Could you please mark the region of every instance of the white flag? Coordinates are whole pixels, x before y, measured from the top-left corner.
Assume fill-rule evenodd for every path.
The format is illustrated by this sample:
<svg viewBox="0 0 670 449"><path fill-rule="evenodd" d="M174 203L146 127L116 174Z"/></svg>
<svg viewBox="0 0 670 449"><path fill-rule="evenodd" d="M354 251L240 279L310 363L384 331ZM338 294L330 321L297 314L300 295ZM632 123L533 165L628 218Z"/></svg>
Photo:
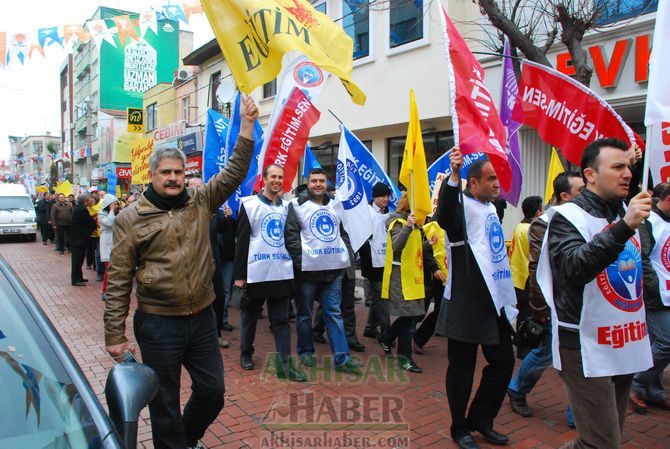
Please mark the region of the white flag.
<svg viewBox="0 0 670 449"><path fill-rule="evenodd" d="M653 48L649 65L649 73L645 120L645 125L648 126L662 122L670 122L670 84L667 79L667 73L670 66L670 0L659 0L656 18L655 29L653 39Z"/></svg>
<svg viewBox="0 0 670 449"><path fill-rule="evenodd" d="M366 200L366 195L364 187L364 181L359 173L356 159L352 155L343 125L340 125L341 135L337 161L335 207L339 213L345 229L348 233L353 250L357 251L373 233L373 221L370 216L370 209Z"/></svg>
<svg viewBox="0 0 670 449"><path fill-rule="evenodd" d="M297 87L303 91L312 104L316 105L322 90L329 75L329 73L317 66L301 53L296 51L292 51L284 55L282 63L283 66L281 75L277 78L277 89L273 107L265 133L265 137L259 160L264 162L267 147L272 139L276 123L294 87ZM262 164L258 164L258 176L262 175L263 168Z"/></svg>

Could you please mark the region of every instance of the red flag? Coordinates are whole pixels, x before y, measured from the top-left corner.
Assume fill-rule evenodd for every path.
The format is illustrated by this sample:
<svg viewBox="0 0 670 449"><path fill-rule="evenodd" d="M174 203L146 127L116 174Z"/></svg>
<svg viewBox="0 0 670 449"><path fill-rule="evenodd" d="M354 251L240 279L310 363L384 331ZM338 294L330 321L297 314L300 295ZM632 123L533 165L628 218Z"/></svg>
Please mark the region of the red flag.
<svg viewBox="0 0 670 449"><path fill-rule="evenodd" d="M537 129L538 133L544 141L559 148L567 160L577 165L581 165L581 156L584 149L589 143L599 138L612 137L643 146L643 142L630 128L608 103L587 87L567 76L549 67L528 61L523 61L518 95L513 113L514 120L524 123Z"/></svg>
<svg viewBox="0 0 670 449"><path fill-rule="evenodd" d="M301 89L294 87L279 116L269 142L262 165L263 170L267 165L276 164L284 167L284 191L290 191L298 168L298 164L304 153L311 128L320 119L320 113L305 95ZM260 190L260 178L256 185L255 190Z"/></svg>
<svg viewBox="0 0 670 449"><path fill-rule="evenodd" d="M484 81L484 71L456 29L442 6L441 18L443 22L447 64L450 80L451 108L455 142L463 154L482 152L486 153L498 176L503 189L509 192L512 182L512 175L506 151L507 134L494 102Z"/></svg>

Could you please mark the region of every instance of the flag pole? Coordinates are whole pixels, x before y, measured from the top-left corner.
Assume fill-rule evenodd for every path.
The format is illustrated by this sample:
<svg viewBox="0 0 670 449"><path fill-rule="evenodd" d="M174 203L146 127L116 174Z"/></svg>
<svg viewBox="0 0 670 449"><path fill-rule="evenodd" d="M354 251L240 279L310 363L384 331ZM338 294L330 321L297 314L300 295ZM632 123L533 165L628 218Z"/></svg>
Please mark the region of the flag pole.
<svg viewBox="0 0 670 449"><path fill-rule="evenodd" d="M647 143L645 151L643 155L643 175L642 180L641 191L647 191L647 187L649 182L649 169L650 159L649 154L651 150L650 145L651 142L650 137L652 134L652 129L653 125L649 125L646 129L646 143Z"/></svg>
<svg viewBox="0 0 670 449"><path fill-rule="evenodd" d="M410 173L410 188L411 194L409 199L410 201L410 213L414 213L415 209L414 192L415 194L414 185L414 176L413 169Z"/></svg>

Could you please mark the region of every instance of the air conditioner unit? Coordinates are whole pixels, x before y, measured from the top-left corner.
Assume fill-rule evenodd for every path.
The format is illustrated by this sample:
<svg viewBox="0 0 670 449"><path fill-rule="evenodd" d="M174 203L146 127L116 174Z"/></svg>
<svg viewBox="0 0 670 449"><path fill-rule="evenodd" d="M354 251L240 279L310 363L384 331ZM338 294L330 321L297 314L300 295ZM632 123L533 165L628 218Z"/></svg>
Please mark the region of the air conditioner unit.
<svg viewBox="0 0 670 449"><path fill-rule="evenodd" d="M184 81L188 79L192 76L192 72L188 70L183 69L179 69L177 74L176 79L182 81Z"/></svg>

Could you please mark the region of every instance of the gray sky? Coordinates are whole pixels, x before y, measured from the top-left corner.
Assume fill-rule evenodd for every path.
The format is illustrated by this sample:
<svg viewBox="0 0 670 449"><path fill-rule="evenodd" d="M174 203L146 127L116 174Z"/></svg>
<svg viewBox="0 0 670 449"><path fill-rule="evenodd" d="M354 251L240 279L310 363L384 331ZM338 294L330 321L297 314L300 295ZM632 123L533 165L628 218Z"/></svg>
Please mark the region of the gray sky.
<svg viewBox="0 0 670 449"><path fill-rule="evenodd" d="M59 69L66 56L64 51L51 45L45 59L39 54L22 66L12 65L11 69L0 69L0 159L9 159L8 135L42 135L49 131L54 135L60 134L59 102ZM83 23L94 13L98 6L104 6L138 12L168 4L168 0L30 0L3 1L3 14L0 14L0 31L15 32L20 31L29 32L45 27ZM193 27L195 48L212 39L213 34L204 14L191 17Z"/></svg>

